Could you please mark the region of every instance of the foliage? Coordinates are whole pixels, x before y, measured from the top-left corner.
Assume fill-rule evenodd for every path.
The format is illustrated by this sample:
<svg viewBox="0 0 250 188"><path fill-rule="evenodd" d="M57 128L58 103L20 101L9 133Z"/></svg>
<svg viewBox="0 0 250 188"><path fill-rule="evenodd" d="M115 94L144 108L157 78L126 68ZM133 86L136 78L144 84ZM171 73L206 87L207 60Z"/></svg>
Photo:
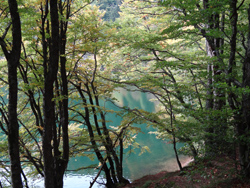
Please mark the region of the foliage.
<svg viewBox="0 0 250 188"><path fill-rule="evenodd" d="M249 68L249 18L247 14L249 1L221 1L209 0L184 2L179 0L167 1L116 0L94 1L91 6L89 1L56 1L57 12L46 2L25 1L19 2L22 30L22 48L17 76L19 87L17 113L18 114L20 154L23 169L31 169L23 174L23 178L39 174L42 178L47 173L54 173L56 183L61 181L70 157L86 156L92 159L96 157L100 163L100 169L105 172L108 187L115 186L119 183L127 183L122 172L123 151L130 146L137 147L143 152L150 150L147 146L141 147L135 141L136 136L141 130L133 124L145 124L155 127L154 133L158 139L168 140L175 147L176 142L186 143L182 151L196 159L202 156L212 156L216 154L232 154L238 147L242 173L249 177L249 108L250 100L249 89L250 85ZM0 160L6 162L9 113L7 107L10 93L6 92L9 81L6 76L8 59L0 58L1 101L0 106L0 127L2 140L0 144L1 155ZM128 91L138 91L151 94L158 107L155 112L120 105L119 111L109 109L107 104L119 105L113 94L122 88ZM11 24L7 2L3 2L1 10L0 36L2 48L0 55L8 54L12 48ZM121 124L112 126L107 117L108 113L121 118ZM0 163L6 171L1 172L9 180L8 168L5 162ZM176 150L177 162L179 156ZM49 165L54 161L56 165ZM45 151L45 146L50 148Z"/></svg>
<svg viewBox="0 0 250 188"><path fill-rule="evenodd" d="M168 138L172 139L176 136L180 142L184 142L188 144L195 158L199 154L214 155L219 152L230 153L234 148L235 142L241 143L244 151L246 148L239 134L247 135L247 124L243 129L240 118L245 108L241 103L243 96L247 97L242 90L248 87L242 87L243 80L249 78L242 73L241 62L246 62L245 55L248 49L246 45L248 32L240 22L246 22L237 18L247 13L243 11L246 5L244 1L240 3L225 1L194 1L187 3L180 1L164 1L160 2L152 1L127 1L123 2L121 16L115 24L119 31L115 34L112 45L114 51L110 55L108 65L113 64L115 83L119 83L121 87L135 87L140 91L153 94L161 106L156 113L132 111L135 115L143 118L158 128L157 135L163 138ZM114 62L121 62L123 66ZM243 39L242 43L237 41Z"/></svg>
<svg viewBox="0 0 250 188"><path fill-rule="evenodd" d="M192 137L193 142L199 141L201 135L194 134L202 130L201 126L204 122L202 109L204 105L205 91L201 82L206 82L204 78L206 67L204 62L199 60L206 59L205 53L199 49L199 45L195 45L192 40L187 39L185 32L186 27L183 25L184 31L179 40L172 40L171 31L163 35L162 31L171 23L167 23L171 16L164 14L165 7L161 7L155 2L142 3L139 1L125 1L122 7L121 19L118 19L116 27L120 28L118 33L113 37L114 42L113 45L114 52L109 59L113 61L120 62L127 66L122 66L113 63L116 82L119 82L123 87L130 86L134 86L140 91L150 93L154 95L159 104L157 112L153 113L132 111L135 115L143 118L158 128L158 136L164 139L168 138L172 139L171 132L175 131L178 139L183 142L187 142ZM196 43L202 43L202 38L194 34L194 40L199 41ZM171 114L173 115L175 128L173 129L171 122ZM138 8L137 14L128 14L134 12L134 8ZM172 28L173 33L177 31Z"/></svg>
<svg viewBox="0 0 250 188"><path fill-rule="evenodd" d="M56 110L49 113L55 113L55 120L49 125L54 126L53 139L50 143L45 143L44 138L46 127L46 108L44 108L46 97L46 76L48 79L49 70L45 67L50 67L51 57L49 43L51 39L51 34L48 28L52 25L46 19L46 5L40 4L31 8L28 4L22 7L23 31L23 48L18 75L19 83L19 98L18 109L20 129L19 133L20 135L19 140L21 148L20 152L23 168L29 169L23 176L27 178L37 175L44 176L46 172L45 168L47 157L45 154L44 144L54 145L52 149L54 158L50 159L51 163L54 160L60 163L67 162L66 156L65 139L65 135L69 133L70 157L77 156L86 156L93 159L95 153L98 159L105 167L107 159L112 166L112 160L116 161L116 167L113 168L112 175L112 182L109 182L110 172L106 166L107 179L107 183L110 187L117 183L127 182L122 173L122 163L123 147L127 147L135 141L130 134L130 130L136 133L133 128L125 129L131 124L128 120L126 124L115 127L109 127L105 118L105 113L112 113L123 114L105 108L105 101L109 100L113 100L111 96L114 88L110 83L104 80L98 75L103 66L98 64L98 59L102 54L102 50L106 50L107 39L115 30L104 25L104 23L101 18L104 14L99 12L97 6L83 6L84 10L78 8L79 2L75 2L72 6L71 13L66 11L66 9L62 10L60 21L61 27L69 25L66 38L61 41L61 50L66 46L65 51L60 51L59 64L57 75L57 79L53 85L53 96L50 101L52 108ZM69 98L71 99L68 106L69 118L68 132L64 131L63 119L67 118L62 114L63 106L63 102ZM63 94L63 71L64 62L67 76L67 84L69 88L69 94ZM7 114L5 100L8 96L7 92L2 98L1 118L4 119ZM7 120L1 124L1 128L4 133ZM61 28L60 35L62 37L67 28ZM63 40L68 40L67 45L63 46ZM6 82L3 77L2 82L3 87ZM5 150L3 153L4 157L8 155ZM117 171L118 181L114 177L116 176L115 171ZM92 133L96 137L92 141ZM64 170L56 172L64 174ZM83 96L79 95L80 92L84 92ZM3 68L1 72L3 74L5 70ZM106 74L107 70L102 73L100 74ZM69 18L66 17L72 13ZM88 109L88 112L82 109ZM4 66L4 62L0 66ZM82 83L83 87L79 87Z"/></svg>

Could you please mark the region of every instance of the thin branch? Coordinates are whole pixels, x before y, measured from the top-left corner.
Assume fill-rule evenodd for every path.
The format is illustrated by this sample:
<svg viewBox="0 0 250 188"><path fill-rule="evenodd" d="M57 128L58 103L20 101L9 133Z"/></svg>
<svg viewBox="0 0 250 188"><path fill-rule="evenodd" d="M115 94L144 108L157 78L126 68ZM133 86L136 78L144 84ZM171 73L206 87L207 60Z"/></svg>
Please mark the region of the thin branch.
<svg viewBox="0 0 250 188"><path fill-rule="evenodd" d="M92 75L91 84L92 86L95 79L97 68L97 60L96 53L97 49L96 47L94 54L94 70Z"/></svg>
<svg viewBox="0 0 250 188"><path fill-rule="evenodd" d="M1 46L4 53L5 57L7 60L8 62L10 55L10 54L8 50L7 49L7 45L5 41L4 41L2 37L0 37L0 46Z"/></svg>
<svg viewBox="0 0 250 188"><path fill-rule="evenodd" d="M245 0L243 0L239 6L238 6L236 10L238 11L243 4L244 4Z"/></svg>
<svg viewBox="0 0 250 188"><path fill-rule="evenodd" d="M84 5L77 10L68 16L70 17L74 15L80 11L88 5L89 5L95 1L93 0L88 3Z"/></svg>
<svg viewBox="0 0 250 188"><path fill-rule="evenodd" d="M114 148L117 142L121 136L124 130L126 130L126 127L127 129L136 118L134 119L126 125L126 126L122 128L120 132L117 136L115 141L112 145L112 148ZM90 182L90 187L88 188L92 188L92 187L96 181L100 174L104 165L106 162L108 158L108 155L104 160L101 167L100 168L96 176L92 182Z"/></svg>
<svg viewBox="0 0 250 188"><path fill-rule="evenodd" d="M13 23L9 22L6 28L4 33L3 34L1 38L4 40L12 24Z"/></svg>

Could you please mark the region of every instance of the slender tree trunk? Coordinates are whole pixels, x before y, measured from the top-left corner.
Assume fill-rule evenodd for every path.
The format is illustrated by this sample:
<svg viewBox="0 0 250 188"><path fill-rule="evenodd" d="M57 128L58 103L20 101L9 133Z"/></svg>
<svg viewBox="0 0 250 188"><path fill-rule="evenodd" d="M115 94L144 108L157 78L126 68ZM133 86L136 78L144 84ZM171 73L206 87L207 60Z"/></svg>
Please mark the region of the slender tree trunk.
<svg viewBox="0 0 250 188"><path fill-rule="evenodd" d="M175 154L178 166L179 166L180 171L184 170L183 169L182 165L179 159L178 152L176 146L176 139L175 134L173 129L172 128L173 142L173 147Z"/></svg>
<svg viewBox="0 0 250 188"><path fill-rule="evenodd" d="M8 135L9 153L11 164L11 171L12 187L15 188L24 187L22 186L21 173L20 155L19 152L19 127L17 119L17 65L17 61L10 60L8 63L8 67L9 93L8 119L9 121L8 128Z"/></svg>
<svg viewBox="0 0 250 188"><path fill-rule="evenodd" d="M55 178L54 160L52 150L52 134L54 123L55 123L53 114L54 108L52 100L53 98L53 81L51 80L45 79L44 100L44 118L43 139L43 150L44 168L45 182L44 180L45 186L45 188L55 188L55 183L54 176Z"/></svg>
<svg viewBox="0 0 250 188"><path fill-rule="evenodd" d="M250 96L249 92L246 92L242 91L244 92L242 98L242 108L243 118L242 116L243 121L241 125L240 123L237 128L239 136L240 141L239 148L240 161L242 172L246 177L250 177L250 148L248 140L250 135ZM243 88L248 89L250 88L250 6L249 4L248 13L249 31L248 35L247 48L244 62L243 63Z"/></svg>
<svg viewBox="0 0 250 188"><path fill-rule="evenodd" d="M48 70L44 68L44 74L45 78L44 87L44 117L43 140L43 154L44 162L45 188L57 188L56 181L56 171L55 173L56 161L54 155L58 155L57 152L58 147L56 145L57 143L55 139L53 140L53 132L55 138L56 130L55 107L53 100L54 94L54 85L57 75L58 70L59 52L59 24L58 15L57 0L51 0L50 3L51 30L51 37L49 46L50 58L49 56ZM53 152L53 148L54 146L54 154ZM47 67L46 64L44 67ZM52 145L53 142L53 146Z"/></svg>
<svg viewBox="0 0 250 188"><path fill-rule="evenodd" d="M201 29L201 32L206 39L206 46L207 54L211 59L208 65L208 73L207 92L206 111L216 112L208 115L207 124L206 132L207 132L205 144L206 151L206 155L214 155L223 150L223 148L228 145L223 137L219 136L226 132L227 126L227 121L224 114L220 114L222 110L225 105L225 93L224 89L220 85L221 82L224 82L224 78L222 77L223 67L223 60L220 53L221 51L223 54L223 50L221 50L223 44L223 40L220 38L216 38L212 36L209 36L205 30ZM220 28L220 23L224 17L220 18L220 14L215 12L211 12L207 18L207 29L212 30L219 30L224 28ZM205 0L203 2L204 9L208 10L208 9L212 8L210 6L211 1ZM212 6L216 8L215 4Z"/></svg>
<svg viewBox="0 0 250 188"><path fill-rule="evenodd" d="M105 140L103 142L105 143L105 147L109 156L108 159L110 166L112 174L113 179L115 183L118 183L127 184L130 182L122 176L123 172L122 162L121 164L118 156L114 148L116 146L114 146L109 134L109 131L106 125L106 121L105 116L103 112L100 112L101 117L102 121L102 127L103 131L102 134L102 138L104 135ZM95 95L95 97L96 105L99 106L99 99L97 95ZM93 93L97 93L96 91ZM93 85L92 88L94 87ZM114 164L115 162L115 166ZM118 182L117 180L118 178Z"/></svg>
<svg viewBox="0 0 250 188"><path fill-rule="evenodd" d="M60 56L60 65L61 85L60 87L61 93L58 92L58 97L60 94L63 98L62 101L59 101L59 112L60 116L59 131L58 129L59 135L57 141L58 142L57 147L59 146L60 142L60 131L62 131L62 156L60 151L59 153L59 148L57 148L57 156L55 156L56 164L56 183L58 188L63 188L63 176L67 167L67 166L69 159L69 145L68 126L69 122L68 113L68 83L66 69L66 59L65 55L66 51L66 45L67 37L66 39L67 25L67 21L61 20L60 21L60 42L59 46ZM67 20L70 13L70 3L68 0L67 3L66 18ZM60 1L59 4L59 10L61 15L63 15L63 9L62 1Z"/></svg>
<svg viewBox="0 0 250 188"><path fill-rule="evenodd" d="M212 66L213 65L209 64L207 66L207 72L208 76L207 81L207 92L206 107L205 107L208 112L207 121L206 125L207 125L205 130L206 132L205 141L205 145L206 155L210 155L210 150L213 143L213 138L212 133L213 135L212 120L212 114L210 114L213 108L213 103L212 86Z"/></svg>
<svg viewBox="0 0 250 188"><path fill-rule="evenodd" d="M213 91L214 101L213 110L218 113L216 113L214 119L214 124L215 122L214 128L214 132L216 137L215 142L217 153L223 150L228 146L225 141L224 137L220 135L222 135L226 132L227 126L227 120L224 114L220 113L223 112L223 108L225 105L225 93L224 88L219 84L225 81L224 77L222 75L223 71L224 73L223 61L221 57L220 50L222 46L220 46L221 44L221 39L219 38L214 38L214 42L215 50L214 54L217 58L217 61L215 61L213 67L212 65L213 73L213 78L214 86ZM218 13L213 15L214 25L214 29L217 30L221 30L220 25L221 20L220 19L220 13L219 15Z"/></svg>
<svg viewBox="0 0 250 188"><path fill-rule="evenodd" d="M170 125L172 130L171 133L172 131L173 141L173 147L175 154L177 163L181 172L183 169L181 162L180 163L178 152L176 146L176 138L174 130L174 124L173 124L175 120L173 110L173 108L170 96L169 97L169 93L167 93L167 95L169 103L169 107ZM168 111L167 108L166 111Z"/></svg>
<svg viewBox="0 0 250 188"><path fill-rule="evenodd" d="M115 184L111 176L110 170L109 169L106 163L106 161L103 157L98 147L98 145L96 142L94 132L91 123L90 117L90 113L91 113L87 105L87 100L84 95L81 89L81 86L77 86L75 85L77 89L85 107L84 106L85 112L85 114L84 119L87 126L90 139L91 144L96 155L98 160L99 160L102 165L102 167L104 171L106 177L107 183L106 181L106 186L111 188L115 187ZM90 187L92 187L95 181L91 183Z"/></svg>
<svg viewBox="0 0 250 188"><path fill-rule="evenodd" d="M238 30L237 26L238 18L237 5L237 1L231 1L230 5L231 11L231 16L230 14L232 32L230 42L230 54L227 71L227 84L230 90L231 87L232 89L232 84L234 79L237 75L236 68L236 54L237 48L236 50L237 44L237 36ZM236 135L239 134L239 130L237 130L238 128L242 126L242 109L240 105L240 101L238 99L238 101L235 92L231 90L228 93L228 98L227 98L229 106L230 106L234 113L233 113L236 130L237 131ZM237 169L236 156L238 152L237 151L237 146L235 141L233 145L234 150L231 155L235 161L236 170Z"/></svg>
<svg viewBox="0 0 250 188"><path fill-rule="evenodd" d="M62 151L62 156L60 156L60 151L59 153L58 151L58 155L55 160L57 160L56 165L56 176L57 186L58 188L62 188L63 186L63 176L67 167L67 166L69 159L69 145L68 126L68 87L66 71L66 65L65 67L66 62L66 58L64 57L60 57L61 68L60 66L62 82L61 89L61 94L63 98L62 102L60 102L60 107L59 111L60 115L60 124L62 131ZM61 46L63 49L59 50L62 52L59 54L65 54L65 45ZM59 143L60 138L59 137L57 142ZM58 150L59 151L59 147Z"/></svg>
<svg viewBox="0 0 250 188"><path fill-rule="evenodd" d="M19 141L19 127L17 117L17 104L18 96L17 98L18 91L17 72L17 68L19 64L20 55L21 51L21 26L20 17L18 11L18 5L16 0L8 0L9 7L12 23L12 35L13 39L12 44L12 49L10 53L6 52L5 45L1 45L5 54L8 64L8 71L9 93L8 116L8 122L9 120L8 129L8 139L9 153L11 165L11 172L12 188L19 188L23 187L21 176L22 171L20 162Z"/></svg>

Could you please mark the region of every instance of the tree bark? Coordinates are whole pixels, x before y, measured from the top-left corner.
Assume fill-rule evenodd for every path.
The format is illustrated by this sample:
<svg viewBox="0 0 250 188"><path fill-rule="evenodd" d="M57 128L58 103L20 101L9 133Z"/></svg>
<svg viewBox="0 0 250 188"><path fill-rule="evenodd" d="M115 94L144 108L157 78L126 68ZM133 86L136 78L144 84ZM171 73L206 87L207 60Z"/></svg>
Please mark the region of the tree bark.
<svg viewBox="0 0 250 188"><path fill-rule="evenodd" d="M54 156L57 156L56 135L55 136L56 129L55 106L53 99L54 95L54 85L57 75L58 70L59 52L59 26L57 0L51 0L50 3L51 30L51 36L49 46L49 58L48 67L46 63L44 66L44 79L45 77L44 86L44 102L43 106L44 112L44 116L43 139L43 150L44 168L44 172L45 178L44 183L46 188L57 188L56 182L57 184L55 177L56 173L55 171L56 161ZM54 147L54 153L52 152Z"/></svg>
<svg viewBox="0 0 250 188"><path fill-rule="evenodd" d="M225 79L222 77L223 67L223 61L220 52L224 53L221 49L223 42L222 38L217 38L210 36L204 29L200 29L201 33L206 39L206 47L207 55L212 58L208 65L208 75L207 88L207 92L206 111L213 111L217 113L208 115L206 133L207 131L206 139L205 143L206 155L214 155L218 153L218 151L222 151L227 145L226 141L222 138L218 136L225 132L227 128L227 124L226 119L223 115L219 114L223 108L225 104L225 93L224 89L219 85ZM220 28L220 14L213 12L209 13L210 9L211 6L216 8L217 4L213 4L208 0L203 0L203 6L206 11L208 11L209 15L207 19L207 23L206 26L208 30L220 30L225 28Z"/></svg>
<svg viewBox="0 0 250 188"><path fill-rule="evenodd" d="M56 164L56 175L57 187L59 188L63 188L63 176L67 167L67 166L69 159L69 146L68 125L69 121L68 114L68 83L66 69L66 59L65 55L66 51L66 38L67 26L68 22L63 20L60 20L60 43L59 47L60 55L60 62L61 84L61 89L60 87L61 93L59 94L63 97L62 101L59 101L59 109L60 119L59 128L60 126L59 132L62 131L62 157L60 152L58 152L58 156L55 156ZM70 3L71 2L67 1L67 8L66 19L70 18L69 17L70 11ZM62 3L60 0L59 6L59 10L61 15L63 15L63 10ZM60 143L60 138L58 138L57 143L58 141L58 146ZM57 150L59 151L59 147Z"/></svg>
<svg viewBox="0 0 250 188"><path fill-rule="evenodd" d="M12 48L10 52L8 52L6 43L5 43L3 38L0 38L0 44L7 60L8 64L8 78L9 90L8 113L8 142L9 152L11 167L11 172L12 188L19 188L23 187L21 176L22 171L20 162L19 141L19 127L17 117L18 86L17 75L17 68L19 64L21 49L21 23L19 14L18 9L18 5L16 0L8 0L9 8L12 24Z"/></svg>
<svg viewBox="0 0 250 188"><path fill-rule="evenodd" d="M249 144L248 140L250 135L250 129L249 131L250 125L250 95L248 91L243 91L242 100L242 116L243 122L239 124L238 124L237 128L239 139L240 139L239 150L240 163L243 175L247 177L250 177L250 151ZM248 90L250 87L250 6L249 4L248 13L248 22L249 31L248 35L247 48L245 56L245 59L243 63L243 81L242 88Z"/></svg>

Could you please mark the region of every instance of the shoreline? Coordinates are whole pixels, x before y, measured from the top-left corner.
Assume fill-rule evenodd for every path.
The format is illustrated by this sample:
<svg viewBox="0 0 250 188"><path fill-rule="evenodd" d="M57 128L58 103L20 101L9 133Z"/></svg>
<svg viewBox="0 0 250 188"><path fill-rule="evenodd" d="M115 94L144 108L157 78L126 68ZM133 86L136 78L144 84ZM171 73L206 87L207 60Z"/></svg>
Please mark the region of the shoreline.
<svg viewBox="0 0 250 188"><path fill-rule="evenodd" d="M191 159L187 159L182 165L182 167L186 167L187 166L195 160L191 157L189 158Z"/></svg>

